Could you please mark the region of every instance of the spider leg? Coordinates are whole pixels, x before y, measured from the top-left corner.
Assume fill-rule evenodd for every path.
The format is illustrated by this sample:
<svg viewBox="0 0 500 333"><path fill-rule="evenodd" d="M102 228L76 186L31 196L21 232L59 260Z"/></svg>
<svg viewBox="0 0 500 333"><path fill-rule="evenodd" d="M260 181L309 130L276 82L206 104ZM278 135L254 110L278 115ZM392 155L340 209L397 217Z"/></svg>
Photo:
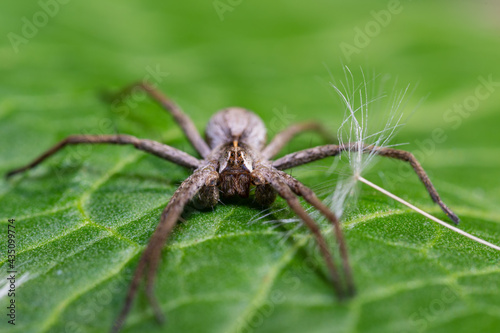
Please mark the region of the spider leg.
<svg viewBox="0 0 500 333"><path fill-rule="evenodd" d="M301 205L296 195L295 195L281 175L272 169L272 167L260 166L255 169L253 175L257 178L262 178L274 188L281 197L285 199L292 210L301 218L312 233L319 247L321 253L329 270L332 284L337 294L340 299L344 298L345 294L342 288L339 274L331 253L324 237L322 236L320 228L304 209ZM260 179L258 183L263 182Z"/></svg>
<svg viewBox="0 0 500 333"><path fill-rule="evenodd" d="M335 140L324 127L323 125L317 122L306 122L302 123L294 124L284 130L278 133L264 149L262 152L262 156L266 159L270 159L274 157L289 141L299 134L305 131L316 131L328 142L334 142Z"/></svg>
<svg viewBox="0 0 500 333"><path fill-rule="evenodd" d="M450 210L444 203L424 170L412 153L405 151L391 148L387 148L370 145L362 145L363 153L375 154L408 162L412 167L427 190L434 202L438 204L448 217L457 225L460 220L457 215ZM279 170L283 170L308 163L331 156L335 156L339 154L343 151L358 151L359 145L355 143L342 145L325 145L312 148L289 154L273 162L273 166Z"/></svg>
<svg viewBox="0 0 500 333"><path fill-rule="evenodd" d="M433 201L438 204L448 217L456 224L458 224L460 220L458 216L448 207L444 203L441 199L437 191L431 182L425 171L421 165L412 153L402 150L395 149L391 148L382 148L376 153L382 156L398 159L404 161L409 162L428 191Z"/></svg>
<svg viewBox="0 0 500 333"><path fill-rule="evenodd" d="M145 92L154 100L174 117L174 119L178 124L192 145L200 154L204 158L208 156L211 150L199 133L189 116L185 114L179 106L163 94L153 86L143 81L132 85L124 89L118 96L123 97L128 95L135 89L139 89Z"/></svg>
<svg viewBox="0 0 500 333"><path fill-rule="evenodd" d="M154 283L157 268L161 258L161 252L167 238L176 224L185 206L203 186L212 184L218 179L218 175L213 165L209 165L197 170L180 185L171 198L168 204L162 213L159 224L152 235L145 251L139 261L126 297L125 303L111 331L116 333L120 330L131 308L134 299L137 293L140 281L145 274L147 278L146 283L146 294L158 321L162 322L164 319L160 306L154 294Z"/></svg>
<svg viewBox="0 0 500 333"><path fill-rule="evenodd" d="M275 172L279 174L286 182L289 187L298 195L302 196L308 202L321 212L332 224L335 230L336 239L339 247L344 272L349 295L355 295L355 286L351 267L349 261L347 246L340 225L339 221L334 213L320 200L317 197L313 191L302 183L290 175L282 171L276 170Z"/></svg>
<svg viewBox="0 0 500 333"><path fill-rule="evenodd" d="M81 144L115 144L122 145L129 144L134 145L134 147L175 163L188 168L195 169L200 166L201 161L186 153L175 148L160 143L155 141L144 139L139 139L133 136L127 135L72 135L61 141L27 165L11 171L6 174L6 178L7 178L15 174L23 172L36 166L46 159L54 154L61 149L68 145Z"/></svg>

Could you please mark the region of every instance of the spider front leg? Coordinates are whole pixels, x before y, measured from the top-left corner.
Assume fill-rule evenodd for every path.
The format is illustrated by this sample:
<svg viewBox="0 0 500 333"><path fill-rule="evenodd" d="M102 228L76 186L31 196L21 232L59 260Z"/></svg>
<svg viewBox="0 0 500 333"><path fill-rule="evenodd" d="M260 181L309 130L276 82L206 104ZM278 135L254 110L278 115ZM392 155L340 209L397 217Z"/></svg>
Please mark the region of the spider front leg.
<svg viewBox="0 0 500 333"><path fill-rule="evenodd" d="M127 135L73 135L75 136L70 136L58 143L27 165L11 171L6 174L6 179L14 175L28 170L36 166L63 148L68 145L83 144L111 144L124 145L129 144L140 150L142 150L185 167L195 169L200 166L201 161L184 152L172 147L160 143L155 141L144 139L139 139L133 136Z"/></svg>
<svg viewBox="0 0 500 333"><path fill-rule="evenodd" d="M297 197L287 184L283 177L270 166L261 164L256 167L252 173L252 179L254 184L258 186L263 186L267 184L273 188L281 197L285 199L290 207L302 220L312 233L319 247L321 253L329 270L332 284L339 298L342 299L346 296L342 286L338 270L335 264L331 253L318 225L308 214L301 205Z"/></svg>
<svg viewBox="0 0 500 333"><path fill-rule="evenodd" d="M127 294L125 303L112 329L112 332L118 332L121 328L130 310L138 290L139 284L143 276L146 275L146 294L158 321L162 322L164 318L161 308L154 294L154 285L156 273L161 256L162 249L167 239L177 222L185 206L197 193L203 186L213 186L218 180L219 176L213 164L209 164L197 170L180 185L171 198L168 204L162 213L159 224L152 235L145 251L140 259Z"/></svg>
<svg viewBox="0 0 500 333"><path fill-rule="evenodd" d="M136 89L144 91L164 109L172 115L190 142L193 146L203 158L207 157L210 153L210 148L200 135L190 117L184 113L178 105L163 94L153 86L143 81L144 82L139 82L128 87L118 94L118 97L123 98L131 94Z"/></svg>
<svg viewBox="0 0 500 333"><path fill-rule="evenodd" d="M438 204L446 215L457 225L460 220L454 212L444 204L428 176L414 155L406 151L370 145L361 145L362 153L374 154L401 160L408 162L412 167L427 190L434 202ZM273 166L278 169L282 170L305 164L331 156L335 156L345 151L350 152L358 151L360 147L358 143L349 143L342 145L328 145L320 146L304 150L289 154L273 162Z"/></svg>

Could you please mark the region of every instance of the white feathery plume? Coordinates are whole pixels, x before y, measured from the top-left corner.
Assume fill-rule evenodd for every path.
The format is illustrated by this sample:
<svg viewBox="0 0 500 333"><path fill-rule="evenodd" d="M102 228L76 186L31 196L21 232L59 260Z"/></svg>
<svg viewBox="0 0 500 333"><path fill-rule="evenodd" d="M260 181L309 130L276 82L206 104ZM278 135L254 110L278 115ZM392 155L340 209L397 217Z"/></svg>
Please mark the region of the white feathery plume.
<svg viewBox="0 0 500 333"><path fill-rule="evenodd" d="M374 158L377 154L377 150L364 151L364 146L391 147L397 145L389 145L390 141L404 124L402 123L407 96L411 85L407 85L402 91L397 91L397 79L389 94L384 92L384 87L389 79L389 75L383 76L373 74L371 78L367 80L364 71L360 69L363 80L361 84L355 85L354 75L348 67L344 66L345 82L336 83L332 76L331 85L345 106L344 119L339 128L337 134L340 146L349 143L354 144L349 146L350 150L340 154L339 160L346 156L348 160L349 172L341 172L333 195L326 200L330 201L330 207L340 218L343 214L345 204L348 199L357 196L358 177L372 165ZM374 128L372 120L380 120L387 119L385 123L378 124ZM372 110L385 113L373 116ZM373 90L378 86L378 91Z"/></svg>
<svg viewBox="0 0 500 333"><path fill-rule="evenodd" d="M347 199L356 194L356 186L359 181L403 204L422 215L468 238L500 251L500 247L467 233L442 221L362 177L362 172L369 168L373 159L377 154L377 150L363 151L365 146L392 147L397 145L389 145L390 141L402 126L403 111L406 103L405 98L410 87L409 85L404 89L398 92L395 88L397 80L391 94L387 95L382 92L384 82L381 82L379 92L375 94L373 90L367 89L370 83L374 89L377 76L367 81L364 72L360 69L364 82L355 87L353 74L348 67L344 66L345 83L336 84L335 81L330 83L345 105L344 119L338 131L339 145L350 143L353 149L346 153L351 171L348 176L340 176L335 191L328 199L331 208L338 217L342 216L344 207ZM369 134L368 125L369 114L371 109L383 110L384 107L388 113L387 120L382 130ZM386 100L386 104L380 104L382 100Z"/></svg>

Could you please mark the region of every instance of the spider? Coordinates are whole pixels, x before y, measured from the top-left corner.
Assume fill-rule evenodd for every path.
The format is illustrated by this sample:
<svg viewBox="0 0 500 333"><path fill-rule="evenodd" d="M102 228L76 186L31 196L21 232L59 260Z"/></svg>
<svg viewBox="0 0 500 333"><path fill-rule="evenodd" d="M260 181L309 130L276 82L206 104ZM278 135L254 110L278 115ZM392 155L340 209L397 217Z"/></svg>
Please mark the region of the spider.
<svg viewBox="0 0 500 333"><path fill-rule="evenodd" d="M328 269L332 285L339 300L354 295L355 287L346 245L338 218L317 197L313 191L283 170L302 165L347 151L359 150L409 162L433 199L453 222L458 223L459 219L442 201L423 168L410 152L384 147L348 143L339 145L329 144L292 153L273 161L273 157L294 137L302 132L310 130L322 131L322 126L315 122L299 123L291 126L279 133L266 145L266 129L264 123L254 112L238 107L226 108L213 115L206 126L206 140L202 139L191 120L176 104L147 83L143 82L131 86L123 91L124 96L131 93L133 89L141 89L173 116L190 142L202 158L196 158L173 147L154 141L123 134L109 135L72 135L61 141L27 165L7 173L6 177L31 169L66 146L78 144L103 144L132 145L138 149L193 170L192 174L179 186L162 212L159 223L151 237L134 273L123 307L112 328L112 332L119 332L130 310L142 278L146 279L146 295L158 320L162 322L164 318L158 302L154 294L155 275L159 264L162 248L189 201L194 200L203 207L214 207L221 198L239 197L248 198L250 187L255 186L254 200L261 206L270 206L278 195L286 200L287 204L301 219L313 235ZM311 218L299 202L299 196L324 215L333 226L339 250L342 270L338 268L317 223Z"/></svg>

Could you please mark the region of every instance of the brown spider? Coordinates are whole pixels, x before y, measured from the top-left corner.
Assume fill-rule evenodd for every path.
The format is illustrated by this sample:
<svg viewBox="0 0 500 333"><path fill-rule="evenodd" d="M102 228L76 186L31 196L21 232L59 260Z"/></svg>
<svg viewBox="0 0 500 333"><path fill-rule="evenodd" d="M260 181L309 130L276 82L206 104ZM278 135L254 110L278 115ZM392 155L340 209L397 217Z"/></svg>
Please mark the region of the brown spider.
<svg viewBox="0 0 500 333"><path fill-rule="evenodd" d="M346 246L338 219L316 196L313 191L282 170L305 164L330 156L335 156L344 151L352 151L359 149L359 145L353 144L335 145L331 144L308 149L290 154L274 161L270 160L295 136L305 130L322 130L321 124L311 122L296 124L277 134L270 143L266 146L266 128L262 121L256 114L242 108L232 107L217 112L210 120L206 128L206 140L202 139L191 120L177 105L146 83L140 83L125 90L124 95L137 88L144 90L165 109L170 112L202 159L196 158L175 148L151 140L141 139L128 135L79 135L69 136L44 153L28 165L9 172L8 177L34 167L67 145L74 144L130 144L139 149L193 170L193 174L184 181L175 192L160 217L160 221L139 261L129 288L125 303L112 329L115 332L119 331L129 312L142 278L146 277L146 294L158 320L163 321L162 312L153 292L155 275L159 262L163 245L179 219L184 207L190 200L195 199L202 207L212 207L218 203L220 194L224 198L236 196L248 198L250 186L255 186L255 201L263 206L270 206L278 195L285 199L290 207L302 220L312 233L329 270L331 281L337 296L341 299L354 294L355 289ZM454 222L458 223L459 219L441 200L437 192L420 164L411 153L396 149L373 146L363 146L363 152L376 154L409 162L425 186L431 197ZM325 240L322 235L318 226L299 203L298 196L302 196L305 200L318 210L333 224L342 262L343 279L341 277Z"/></svg>

